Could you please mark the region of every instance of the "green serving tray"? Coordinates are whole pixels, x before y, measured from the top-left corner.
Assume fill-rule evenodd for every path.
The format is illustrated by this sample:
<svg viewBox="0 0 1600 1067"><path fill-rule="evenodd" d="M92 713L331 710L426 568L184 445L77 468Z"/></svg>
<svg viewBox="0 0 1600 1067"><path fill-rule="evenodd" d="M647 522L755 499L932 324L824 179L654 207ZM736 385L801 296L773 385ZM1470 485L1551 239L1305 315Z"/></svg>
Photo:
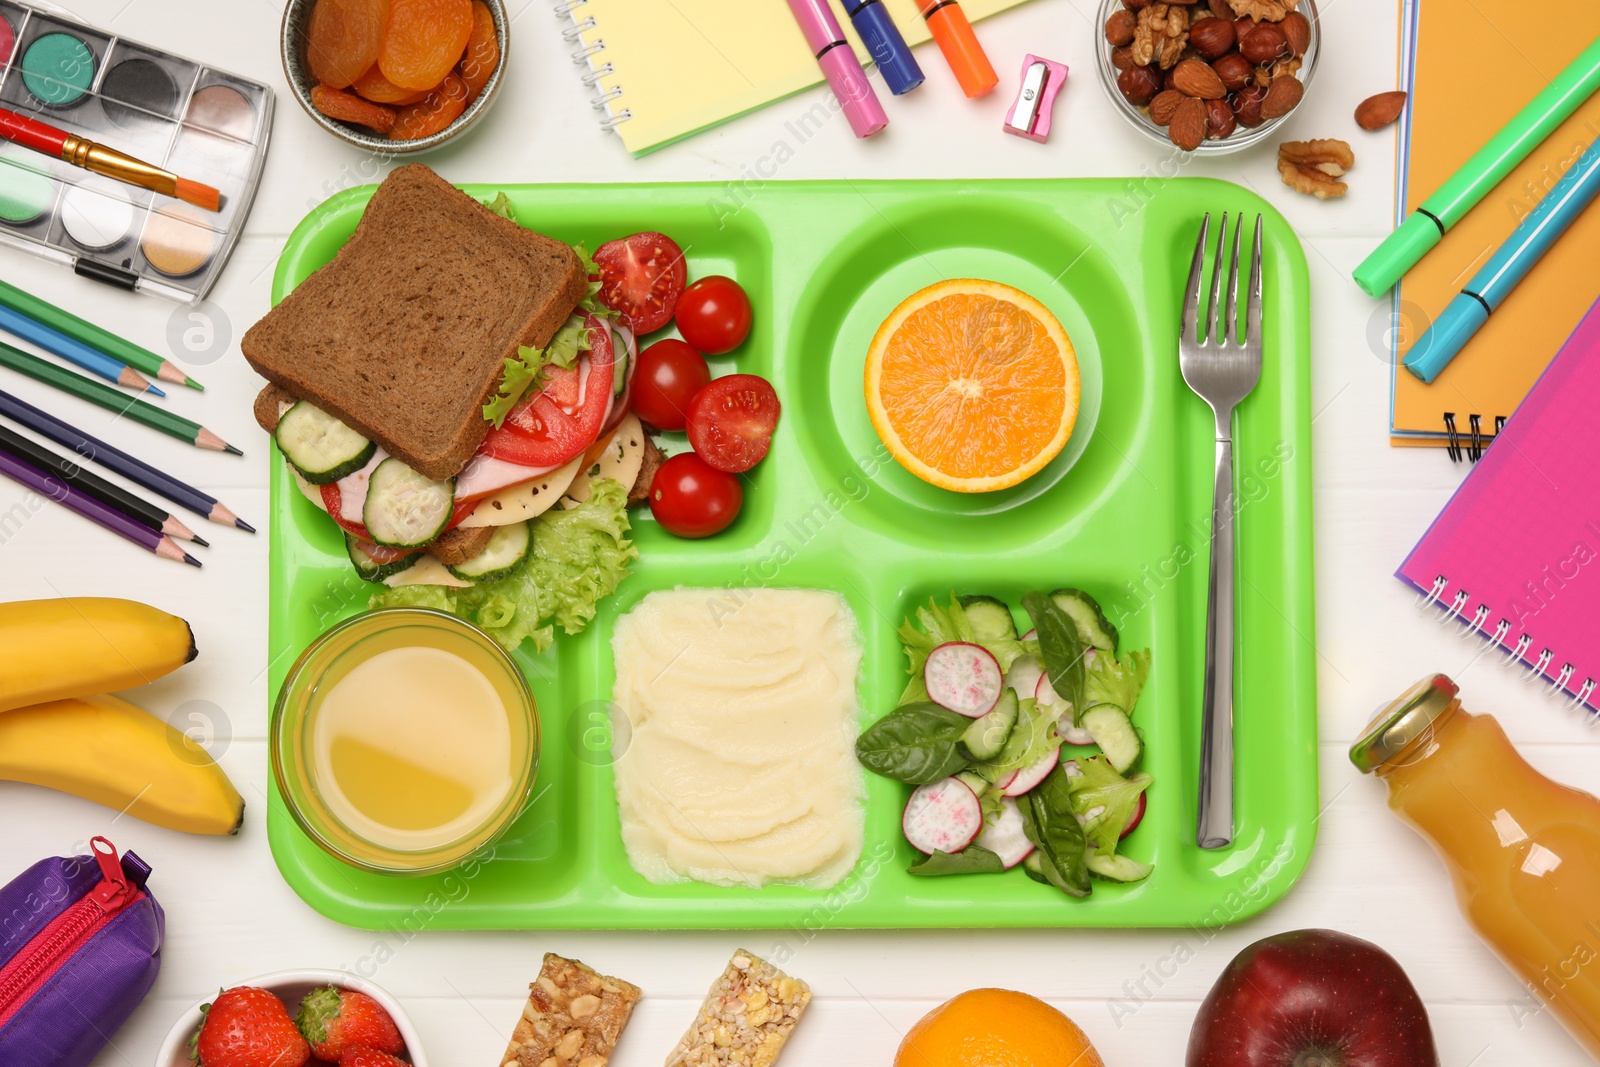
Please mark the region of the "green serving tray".
<svg viewBox="0 0 1600 1067"><path fill-rule="evenodd" d="M1286 892L1309 860L1318 816L1311 498L1309 281L1303 253L1287 221L1257 195L1214 179L1139 184L1107 180L931 181L471 186L480 199L507 192L523 225L586 246L647 228L672 234L686 250L691 279L719 272L738 279L754 302L754 333L734 355L712 360L713 372L752 371L772 380L785 407L770 456L753 473L741 518L725 533L703 541L677 540L636 512L637 567L587 631L536 657L518 653L539 703L544 742L533 804L484 860L445 875L405 879L358 872L323 854L291 821L275 788L270 795L269 836L282 875L320 913L367 928L694 928L1212 926L1251 916ZM1071 585L1091 591L1121 628L1123 647L1152 647L1155 668L1134 717L1148 741L1143 767L1155 775L1147 817L1124 851L1156 866L1144 884L1098 884L1090 900L1073 900L1014 872L925 879L904 873L914 854L898 827L908 787L869 774L865 850L856 871L832 891L650 884L630 868L620 839L604 707L613 679L609 644L616 618L652 590L678 587L814 586L840 592L856 613L865 647L860 693L867 722L892 709L906 677L895 628L916 604L954 589L1018 600L1024 591ZM874 329L907 294L946 277L1002 280L1042 300L1070 333L1082 371L1082 413L1063 455L1022 486L989 495L952 494L915 480L884 453L863 407L862 364ZM1223 851L1194 846L1213 454L1212 415L1181 381L1176 357L1181 292L1203 212L1265 214L1265 372L1238 415L1237 843ZM281 461L272 470L270 685L274 695L297 654L330 624L364 608L370 588L353 577L336 527L299 495ZM371 187L338 194L300 223L279 260L274 301L334 255L355 228Z"/></svg>

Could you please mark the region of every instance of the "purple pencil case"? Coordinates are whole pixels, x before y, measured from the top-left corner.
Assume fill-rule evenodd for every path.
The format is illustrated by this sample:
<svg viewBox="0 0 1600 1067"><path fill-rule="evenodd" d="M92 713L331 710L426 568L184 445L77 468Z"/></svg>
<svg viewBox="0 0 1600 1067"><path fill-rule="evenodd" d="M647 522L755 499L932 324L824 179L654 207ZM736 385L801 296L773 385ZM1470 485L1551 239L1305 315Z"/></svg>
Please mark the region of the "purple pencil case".
<svg viewBox="0 0 1600 1067"><path fill-rule="evenodd" d="M92 855L45 859L32 866L0 890L0 1063L8 1067L86 1067L147 994L158 974L164 930L164 913L145 887L151 868L130 851L119 860L115 847L103 837L91 839Z"/></svg>

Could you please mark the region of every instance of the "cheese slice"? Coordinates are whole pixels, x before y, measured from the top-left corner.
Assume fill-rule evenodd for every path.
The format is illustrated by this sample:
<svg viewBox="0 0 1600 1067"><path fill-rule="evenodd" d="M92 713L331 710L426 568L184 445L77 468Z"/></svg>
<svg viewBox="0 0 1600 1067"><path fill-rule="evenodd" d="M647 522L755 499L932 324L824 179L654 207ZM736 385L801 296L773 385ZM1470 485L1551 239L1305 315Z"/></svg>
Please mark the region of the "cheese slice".
<svg viewBox="0 0 1600 1067"><path fill-rule="evenodd" d="M539 478L512 486L480 501L470 515L458 525L462 528L472 528L505 525L538 517L558 502L571 484L583 463L581 454L561 467Z"/></svg>
<svg viewBox="0 0 1600 1067"><path fill-rule="evenodd" d="M447 567L434 556L423 554L416 564L387 578L382 583L392 588L407 586L432 585L456 588L466 588L472 586L472 582L461 579L449 571Z"/></svg>
<svg viewBox="0 0 1600 1067"><path fill-rule="evenodd" d="M594 478L609 478L618 481L626 491L631 490L639 475L645 456L645 434L639 418L630 411L618 425L607 440L598 460L591 463L576 476L566 492L566 506L574 506L588 499L591 483Z"/></svg>

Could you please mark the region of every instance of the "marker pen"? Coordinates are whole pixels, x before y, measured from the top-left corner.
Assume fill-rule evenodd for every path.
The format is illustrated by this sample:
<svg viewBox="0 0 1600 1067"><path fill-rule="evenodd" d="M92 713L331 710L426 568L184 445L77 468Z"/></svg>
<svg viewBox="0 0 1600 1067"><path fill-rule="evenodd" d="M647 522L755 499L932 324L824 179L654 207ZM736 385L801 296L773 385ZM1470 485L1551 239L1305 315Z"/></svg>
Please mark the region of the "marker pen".
<svg viewBox="0 0 1600 1067"><path fill-rule="evenodd" d="M846 11L892 93L897 96L909 93L923 83L925 76L882 0L844 0Z"/></svg>
<svg viewBox="0 0 1600 1067"><path fill-rule="evenodd" d="M917 0L919 9L929 28L967 97L976 98L993 90L998 83L998 77L957 0Z"/></svg>
<svg viewBox="0 0 1600 1067"><path fill-rule="evenodd" d="M887 127L888 120L869 81L859 65L827 0L788 0L788 4L857 137L867 138Z"/></svg>

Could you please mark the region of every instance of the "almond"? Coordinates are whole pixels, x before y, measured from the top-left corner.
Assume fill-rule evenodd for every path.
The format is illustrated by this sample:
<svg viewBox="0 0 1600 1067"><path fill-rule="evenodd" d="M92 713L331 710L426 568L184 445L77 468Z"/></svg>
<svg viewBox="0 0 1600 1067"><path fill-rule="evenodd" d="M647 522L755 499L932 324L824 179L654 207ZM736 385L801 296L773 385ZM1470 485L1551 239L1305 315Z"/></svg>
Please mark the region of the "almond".
<svg viewBox="0 0 1600 1067"><path fill-rule="evenodd" d="M1187 96L1203 99L1218 99L1226 95L1226 89L1219 75L1208 63L1196 58L1182 60L1173 70L1173 87Z"/></svg>
<svg viewBox="0 0 1600 1067"><path fill-rule="evenodd" d="M1372 131L1380 129L1396 121L1399 117L1408 99L1407 93L1403 91L1391 91L1372 96L1357 106L1355 113L1355 120L1362 129Z"/></svg>
<svg viewBox="0 0 1600 1067"><path fill-rule="evenodd" d="M1197 97L1187 97L1179 103L1168 127L1169 138L1181 150L1192 153L1206 140L1209 130L1205 103Z"/></svg>
<svg viewBox="0 0 1600 1067"><path fill-rule="evenodd" d="M1287 75L1274 80L1270 85L1262 102L1260 112L1264 119L1269 120L1280 118L1290 113L1302 100L1304 93L1304 85L1293 75Z"/></svg>
<svg viewBox="0 0 1600 1067"><path fill-rule="evenodd" d="M1309 20L1302 12L1294 11L1286 15L1280 25L1288 42L1292 55L1296 57L1303 57L1309 48L1311 39L1311 25Z"/></svg>
<svg viewBox="0 0 1600 1067"><path fill-rule="evenodd" d="M1150 119L1159 126L1165 126L1169 125L1178 107L1186 97L1176 90L1165 90L1152 99L1150 106Z"/></svg>

